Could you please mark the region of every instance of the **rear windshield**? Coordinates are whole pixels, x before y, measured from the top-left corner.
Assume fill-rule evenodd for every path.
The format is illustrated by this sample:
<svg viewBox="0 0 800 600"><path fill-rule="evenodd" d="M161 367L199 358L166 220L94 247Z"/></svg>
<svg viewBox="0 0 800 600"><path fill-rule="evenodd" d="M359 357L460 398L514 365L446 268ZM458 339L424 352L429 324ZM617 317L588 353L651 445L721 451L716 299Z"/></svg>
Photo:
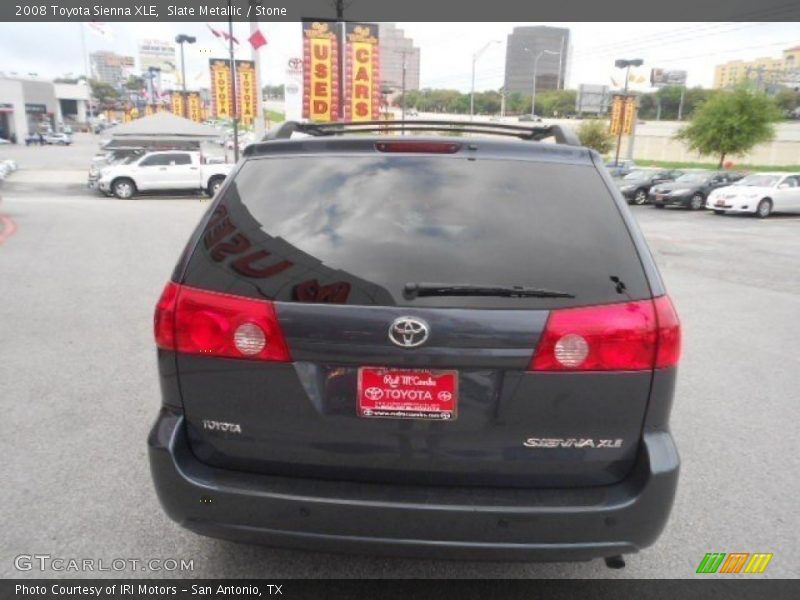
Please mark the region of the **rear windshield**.
<svg viewBox="0 0 800 600"><path fill-rule="evenodd" d="M461 157L335 155L257 158L245 163L213 212L187 267L185 283L199 287L290 302L326 302L351 304L496 308L531 308L616 302L649 297L649 291L636 250L621 216L599 173L589 165L500 160L469 160ZM402 291L408 283L438 283L481 286L522 286L568 292L574 298L428 296L409 299Z"/></svg>

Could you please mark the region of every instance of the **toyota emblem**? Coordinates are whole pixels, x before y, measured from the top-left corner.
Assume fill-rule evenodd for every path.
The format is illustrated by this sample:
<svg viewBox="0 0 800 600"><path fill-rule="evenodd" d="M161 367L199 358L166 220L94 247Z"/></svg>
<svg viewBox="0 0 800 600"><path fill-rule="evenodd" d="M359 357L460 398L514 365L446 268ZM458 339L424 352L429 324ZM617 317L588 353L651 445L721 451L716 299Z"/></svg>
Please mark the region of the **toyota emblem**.
<svg viewBox="0 0 800 600"><path fill-rule="evenodd" d="M418 347L427 341L429 334L429 326L424 320L412 317L404 316L394 320L389 329L388 335L390 340L396 345L401 347L408 348Z"/></svg>

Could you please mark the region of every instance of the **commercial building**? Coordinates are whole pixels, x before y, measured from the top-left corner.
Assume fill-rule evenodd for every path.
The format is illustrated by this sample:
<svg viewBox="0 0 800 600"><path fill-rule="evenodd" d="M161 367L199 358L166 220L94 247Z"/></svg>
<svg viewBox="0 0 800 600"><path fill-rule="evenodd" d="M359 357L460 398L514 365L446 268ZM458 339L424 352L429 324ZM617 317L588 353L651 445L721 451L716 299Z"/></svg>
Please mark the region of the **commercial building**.
<svg viewBox="0 0 800 600"><path fill-rule="evenodd" d="M145 76L151 69L155 69L153 80L154 94L159 95L161 92L177 88L179 82L175 43L171 41L148 39L138 41L139 69Z"/></svg>
<svg viewBox="0 0 800 600"><path fill-rule="evenodd" d="M134 57L119 55L113 52L105 51L97 51L89 54L91 75L95 79L115 87L124 83L133 71L135 64Z"/></svg>
<svg viewBox="0 0 800 600"><path fill-rule="evenodd" d="M89 88L85 83L71 84L55 84L51 82L32 79L14 78L0 78L0 137L21 143L29 133L58 129L62 126L86 122L89 105Z"/></svg>
<svg viewBox="0 0 800 600"><path fill-rule="evenodd" d="M405 59L406 69L405 84L406 90L418 90L420 83L420 49L414 46L412 38L406 37L403 30L398 28L392 23L379 23L379 47L381 70L380 76L382 85L397 90L401 90L403 75L403 63Z"/></svg>
<svg viewBox="0 0 800 600"><path fill-rule="evenodd" d="M736 60L715 66L713 88L718 89L733 87L748 80L760 85L796 85L800 78L800 45L784 50L781 57L761 57L750 61Z"/></svg>
<svg viewBox="0 0 800 600"><path fill-rule="evenodd" d="M544 26L520 26L513 29L507 40L504 90L508 93L521 93L529 95L533 92L534 62L539 57L536 67L536 91L563 89L568 75L570 47L570 29Z"/></svg>

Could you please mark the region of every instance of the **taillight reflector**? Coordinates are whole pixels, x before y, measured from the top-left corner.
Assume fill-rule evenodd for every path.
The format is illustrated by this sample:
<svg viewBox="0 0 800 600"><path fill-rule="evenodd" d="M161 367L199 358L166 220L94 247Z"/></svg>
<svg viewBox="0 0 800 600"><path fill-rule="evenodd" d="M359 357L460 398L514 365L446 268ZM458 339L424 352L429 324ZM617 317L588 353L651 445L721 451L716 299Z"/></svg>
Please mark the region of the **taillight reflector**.
<svg viewBox="0 0 800 600"><path fill-rule="evenodd" d="M259 300L183 286L170 282L165 289L156 309L155 324L156 343L159 347L183 353L244 359L289 362L291 358L272 303L265 300Z"/></svg>
<svg viewBox="0 0 800 600"><path fill-rule="evenodd" d="M655 364L656 368L662 368L676 366L679 361L681 349L681 330L679 318L668 296L662 296L655 299L654 303L658 327L658 346Z"/></svg>
<svg viewBox="0 0 800 600"><path fill-rule="evenodd" d="M680 350L680 328L675 311L667 297L661 297L653 301L649 300L608 305L551 310L546 326L530 363L529 371L634 371L673 366L677 364Z"/></svg>
<svg viewBox="0 0 800 600"><path fill-rule="evenodd" d="M461 147L461 143L441 142L414 142L410 141L406 142L401 141L399 142L383 142L375 144L375 148L380 152L395 153L422 153L447 154L456 153Z"/></svg>

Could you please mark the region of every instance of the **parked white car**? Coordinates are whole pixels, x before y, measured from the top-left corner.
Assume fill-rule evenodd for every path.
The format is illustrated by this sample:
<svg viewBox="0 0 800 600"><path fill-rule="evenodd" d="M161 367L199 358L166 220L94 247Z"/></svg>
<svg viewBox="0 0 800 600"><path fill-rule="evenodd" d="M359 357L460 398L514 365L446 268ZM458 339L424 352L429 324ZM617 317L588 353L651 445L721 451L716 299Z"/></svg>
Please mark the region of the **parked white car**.
<svg viewBox="0 0 800 600"><path fill-rule="evenodd" d="M734 213L749 213L754 214L761 218L766 218L773 212L800 212L800 173L754 173L743 178L732 185L716 189L709 194L705 207L713 211L717 214Z"/></svg>
<svg viewBox="0 0 800 600"><path fill-rule="evenodd" d="M101 170L97 186L102 192L124 199L130 198L140 191L198 190L213 196L222 184L228 174L233 168L234 164L205 164L199 152L181 151L159 151L146 153L140 158L125 164L112 165Z"/></svg>
<svg viewBox="0 0 800 600"><path fill-rule="evenodd" d="M71 145L73 141L71 135L61 132L63 133L48 133L44 134L44 143L51 145Z"/></svg>

